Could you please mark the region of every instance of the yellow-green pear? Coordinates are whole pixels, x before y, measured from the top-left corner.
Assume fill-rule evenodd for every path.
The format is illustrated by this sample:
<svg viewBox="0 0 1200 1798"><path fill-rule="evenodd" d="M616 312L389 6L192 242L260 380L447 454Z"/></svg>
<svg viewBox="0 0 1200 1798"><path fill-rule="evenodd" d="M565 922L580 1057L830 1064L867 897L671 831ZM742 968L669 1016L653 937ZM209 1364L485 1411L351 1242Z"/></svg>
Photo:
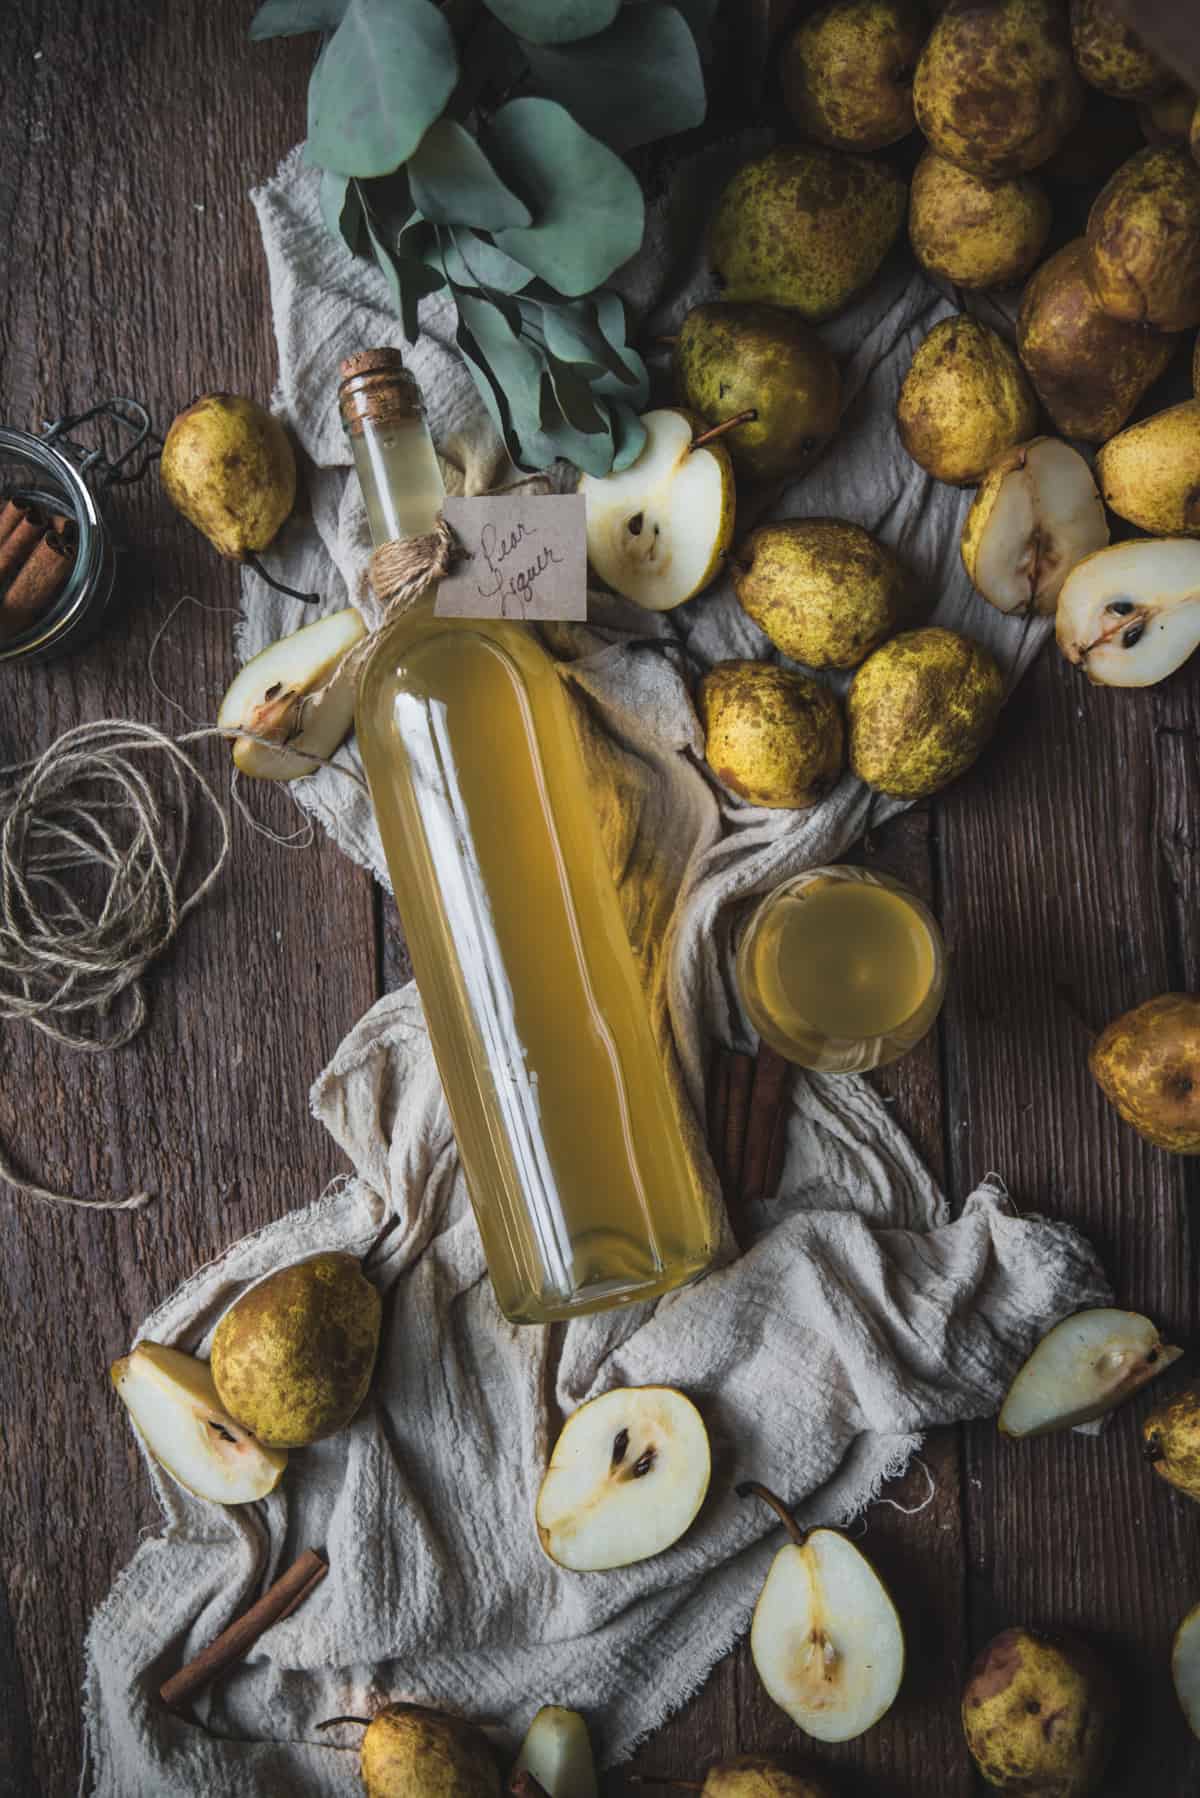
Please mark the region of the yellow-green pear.
<svg viewBox="0 0 1200 1798"><path fill-rule="evenodd" d="M1169 1151L1189 1155L1200 1154L1200 995L1167 992L1119 1016L1097 1035L1089 1053L1089 1067L1095 1079L1120 1116L1150 1142Z"/></svg>
<svg viewBox="0 0 1200 1798"><path fill-rule="evenodd" d="M754 416L731 429L721 439L737 474L750 482L763 483L796 477L816 460L838 427L842 389L836 363L820 339L795 312L775 305L719 303L698 305L686 316L675 345L674 376L679 401L713 428L750 411Z"/></svg>
<svg viewBox="0 0 1200 1798"><path fill-rule="evenodd" d="M1040 183L1028 175L992 180L967 172L928 149L920 160L913 175L909 212L909 236L915 256L929 273L967 289L1000 287L1024 280L1043 250L1051 225L1051 204Z"/></svg>
<svg viewBox="0 0 1200 1798"><path fill-rule="evenodd" d="M920 0L831 0L803 19L786 44L780 60L780 78L785 103L797 127L807 137L831 147L857 151L876 150L898 141L915 127L912 97L913 73L929 24Z"/></svg>
<svg viewBox="0 0 1200 1798"><path fill-rule="evenodd" d="M222 556L239 561L269 546L293 508L296 489L296 462L286 429L255 401L235 394L213 393L201 397L173 420L164 443L159 470L166 492L179 511L208 538Z"/></svg>
<svg viewBox="0 0 1200 1798"><path fill-rule="evenodd" d="M363 1275L356 1257L342 1252L324 1252L273 1273L250 1288L221 1318L213 1338L211 1364L217 1391L227 1410L265 1445L300 1448L330 1435L348 1425L367 1393L378 1345L381 1316L380 1293Z"/></svg>
<svg viewBox="0 0 1200 1798"><path fill-rule="evenodd" d="M1143 1454L1158 1476L1187 1497L1200 1502L1200 1385L1193 1383L1182 1388L1148 1414L1142 1425Z"/></svg>
<svg viewBox="0 0 1200 1798"><path fill-rule="evenodd" d="M1082 112L1083 90L1073 64L1066 18L1056 0L988 0L987 5L958 2L941 12L923 49L914 80L914 104L918 124L934 151L971 172L995 179L1028 172L1046 160L1062 142Z"/></svg>
<svg viewBox="0 0 1200 1798"><path fill-rule="evenodd" d="M1189 399L1128 427L1101 447L1097 457L1096 471L1104 501L1111 510L1147 532L1161 536L1200 535L1200 400Z"/></svg>
<svg viewBox="0 0 1200 1798"><path fill-rule="evenodd" d="M414 1706L394 1704L379 1712L369 1724L360 1749L360 1770L367 1798L500 1798L500 1780L487 1740L478 1729L466 1722Z"/></svg>
<svg viewBox="0 0 1200 1798"><path fill-rule="evenodd" d="M1093 203L1087 226L1087 278L1104 312L1121 321L1169 332L1182 330L1200 323L1200 169L1184 148L1148 148L1137 153L1114 174Z"/></svg>
<svg viewBox="0 0 1200 1798"><path fill-rule="evenodd" d="M1037 421L1036 400L1016 354L994 330L967 314L958 314L935 325L917 350L902 386L896 411L901 439L908 453L935 478L958 485L977 484L995 459L1033 435Z"/></svg>
<svg viewBox="0 0 1200 1798"><path fill-rule="evenodd" d="M1127 19L1110 0L1070 0L1070 27L1075 64L1082 78L1095 88L1115 98L1137 101L1154 99L1172 87L1174 75L1144 43Z"/></svg>
<svg viewBox="0 0 1200 1798"><path fill-rule="evenodd" d="M912 621L923 605L916 583L894 553L861 526L838 518L791 519L757 528L738 547L731 563L735 591L742 607L784 655L814 668L853 668L890 635Z"/></svg>
<svg viewBox="0 0 1200 1798"><path fill-rule="evenodd" d="M726 186L718 202L709 236L710 261L727 299L794 307L809 323L827 319L839 311L873 278L904 223L906 183L887 163L814 145L783 145L744 165Z"/></svg>
<svg viewBox="0 0 1200 1798"><path fill-rule="evenodd" d="M939 627L927 627L898 634L873 653L857 671L847 696L850 766L871 787L897 797L919 799L940 790L972 765L994 732L1003 700L1004 684L1000 669L986 649L958 633Z"/></svg>
<svg viewBox="0 0 1200 1798"><path fill-rule="evenodd" d="M1178 339L1116 320L1103 311L1088 282L1085 240L1078 237L1037 268L1022 296L1017 329L1018 352L1039 398L1062 435L1100 443L1118 432L1147 388L1164 372Z"/></svg>
<svg viewBox="0 0 1200 1798"><path fill-rule="evenodd" d="M702 1798L835 1798L832 1789L823 1779L790 1771L775 1761L764 1756L744 1755L716 1765L709 1770L700 1789Z"/></svg>
<svg viewBox="0 0 1200 1798"><path fill-rule="evenodd" d="M1119 1709L1118 1690L1109 1671L1089 1647L1073 1639L1048 1637L1027 1628L1011 1628L994 1638L976 1659L963 1693L962 1718L968 1748L983 1779L997 1790L1026 1798L1086 1798L1099 1790L1114 1747Z"/></svg>
<svg viewBox="0 0 1200 1798"><path fill-rule="evenodd" d="M840 704L831 690L809 677L750 659L719 662L701 681L697 705L706 736L706 757L717 779L752 804L777 809L804 809L814 804L835 786L844 766L844 729Z"/></svg>

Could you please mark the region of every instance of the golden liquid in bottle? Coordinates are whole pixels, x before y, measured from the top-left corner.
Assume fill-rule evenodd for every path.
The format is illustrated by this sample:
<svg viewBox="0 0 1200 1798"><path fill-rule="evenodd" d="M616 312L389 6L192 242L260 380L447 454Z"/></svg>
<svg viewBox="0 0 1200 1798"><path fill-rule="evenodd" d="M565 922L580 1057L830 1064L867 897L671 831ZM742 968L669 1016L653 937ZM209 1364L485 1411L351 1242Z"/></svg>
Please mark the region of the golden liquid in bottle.
<svg viewBox="0 0 1200 1798"><path fill-rule="evenodd" d="M368 663L360 688L357 729L390 871L497 1298L511 1320L540 1322L654 1296L699 1272L714 1250L710 1214L688 1157L599 832L561 677L529 628L513 622L437 619L430 593L393 624ZM428 436L421 432L355 450L361 477L369 455L378 472L363 481L376 539L430 529L442 492L430 493Z"/></svg>
<svg viewBox="0 0 1200 1798"><path fill-rule="evenodd" d="M930 1027L940 1005L943 985L941 946L931 918L916 898L897 886L848 869L819 872L788 883L758 910L739 953L739 985L753 1021L775 1046L807 1066L830 1071L850 1071L887 1062L905 1052Z"/></svg>

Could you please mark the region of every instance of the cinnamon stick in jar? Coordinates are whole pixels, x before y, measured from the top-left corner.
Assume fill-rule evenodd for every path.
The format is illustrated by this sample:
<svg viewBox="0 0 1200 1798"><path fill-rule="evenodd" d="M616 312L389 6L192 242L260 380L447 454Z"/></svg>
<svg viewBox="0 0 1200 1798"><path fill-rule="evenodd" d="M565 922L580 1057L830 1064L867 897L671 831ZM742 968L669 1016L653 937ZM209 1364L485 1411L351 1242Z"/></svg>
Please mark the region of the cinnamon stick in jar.
<svg viewBox="0 0 1200 1798"><path fill-rule="evenodd" d="M8 640L26 630L48 609L66 584L75 560L75 547L58 531L48 531L41 537L0 596L0 639Z"/></svg>
<svg viewBox="0 0 1200 1798"><path fill-rule="evenodd" d="M47 518L35 504L25 505L18 502L15 506L17 516L6 536L0 539L0 592L8 586L46 533Z"/></svg>

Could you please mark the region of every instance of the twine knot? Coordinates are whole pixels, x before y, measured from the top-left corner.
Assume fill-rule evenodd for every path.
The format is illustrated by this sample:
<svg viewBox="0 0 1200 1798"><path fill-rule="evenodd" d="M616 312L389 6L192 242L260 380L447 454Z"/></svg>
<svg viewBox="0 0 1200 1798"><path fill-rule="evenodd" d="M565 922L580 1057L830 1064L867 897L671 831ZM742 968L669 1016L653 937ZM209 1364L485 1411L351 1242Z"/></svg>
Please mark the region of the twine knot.
<svg viewBox="0 0 1200 1798"><path fill-rule="evenodd" d="M414 537L386 541L375 550L369 565L369 578L372 589L384 610L384 623L389 623L406 609L426 587L446 576L460 548L444 516L439 512L433 532Z"/></svg>

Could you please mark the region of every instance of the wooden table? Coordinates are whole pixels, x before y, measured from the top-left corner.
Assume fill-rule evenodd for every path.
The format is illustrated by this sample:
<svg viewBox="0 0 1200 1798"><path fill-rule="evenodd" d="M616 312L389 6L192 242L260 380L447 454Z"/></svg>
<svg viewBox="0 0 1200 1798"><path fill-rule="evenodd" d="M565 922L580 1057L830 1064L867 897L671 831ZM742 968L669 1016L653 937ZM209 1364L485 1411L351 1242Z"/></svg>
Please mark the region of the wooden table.
<svg viewBox="0 0 1200 1798"><path fill-rule="evenodd" d="M239 826L229 873L155 978L152 1025L131 1048L94 1060L60 1051L25 1028L4 1027L0 1135L32 1172L81 1193L151 1188L160 1200L137 1217L66 1213L0 1193L0 1795L57 1798L76 1789L81 1638L90 1611L157 1516L146 1475L105 1373L144 1315L197 1266L238 1237L308 1200L343 1163L330 1138L308 1115L306 1089L347 1029L406 969L394 908L323 836L306 852L279 850ZM933 805L914 810L870 851L930 896L953 948L951 993L937 1037L882 1081L904 1126L957 1198L988 1168L1002 1170L1021 1206L1078 1224L1100 1248L1123 1303L1150 1312L1185 1344L1200 1326L1200 1301L1189 1214L1200 1195L1200 1165L1158 1153L1116 1122L1085 1071L1086 1038L1059 990L1094 1024L1165 988L1200 988L1200 665L1144 694L1093 690L1051 650L1022 685L983 764ZM15 11L6 27L0 134L0 417L24 425L114 393L135 393L162 422L200 391L223 387L269 397L275 362L264 266L248 193L302 133L307 43L247 44L248 0L170 7L151 0L50 0ZM909 1674L894 1713L856 1746L820 1754L847 1794L955 1798L974 1789L957 1719L957 1695L973 1650L1010 1621L1076 1626L1094 1637L1120 1671L1128 1718L1108 1793L1180 1798L1200 1790L1200 1746L1188 1736L1167 1675L1171 1629L1200 1594L1200 1515L1139 1464L1135 1405L1099 1441L1063 1435L1022 1447L1000 1441L991 1423L939 1435L926 1450L937 1497L919 1516L873 1509L868 1541L909 1625ZM181 593L232 608L238 579L173 512L152 478L119 504L129 543L121 621L100 645L52 667L2 670L0 758L22 757L81 719L120 714L172 725L145 666L152 636ZM641 1753L640 1767L691 1775L724 1753L805 1746L760 1690L744 1645L717 1668L703 1694ZM231 615L184 608L158 657L159 681L197 716L210 716L234 667ZM252 804L285 829L293 817L283 794L255 792ZM911 1505L924 1491L919 1470L894 1495Z"/></svg>

